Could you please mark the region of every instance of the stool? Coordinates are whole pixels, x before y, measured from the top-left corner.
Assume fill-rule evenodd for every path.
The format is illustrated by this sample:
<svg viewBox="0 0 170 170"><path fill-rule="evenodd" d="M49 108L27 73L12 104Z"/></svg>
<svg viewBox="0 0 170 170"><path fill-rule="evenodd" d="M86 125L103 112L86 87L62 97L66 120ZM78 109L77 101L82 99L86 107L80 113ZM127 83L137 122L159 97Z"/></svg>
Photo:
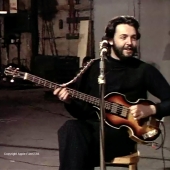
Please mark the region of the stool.
<svg viewBox="0 0 170 170"><path fill-rule="evenodd" d="M138 151L129 155L119 157L115 157L111 162L106 162L107 167L108 166L123 167L128 167L129 169L130 170L137 170L137 164L139 160L140 154L140 152Z"/></svg>

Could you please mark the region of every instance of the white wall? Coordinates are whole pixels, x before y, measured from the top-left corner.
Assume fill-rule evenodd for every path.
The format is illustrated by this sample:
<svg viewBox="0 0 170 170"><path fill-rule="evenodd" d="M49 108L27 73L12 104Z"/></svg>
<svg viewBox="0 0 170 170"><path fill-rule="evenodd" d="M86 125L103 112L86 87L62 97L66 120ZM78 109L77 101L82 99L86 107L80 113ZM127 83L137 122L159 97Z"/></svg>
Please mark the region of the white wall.
<svg viewBox="0 0 170 170"><path fill-rule="evenodd" d="M100 0L94 0L94 18L95 40L95 45L96 57L98 54L99 47L98 45L101 38L103 36L105 27L110 19L118 15L134 15L139 21L141 26L140 29L142 36L140 40L140 44L141 60L152 63L155 63L156 67L163 73L169 82L170 82L170 43L170 0L141 0L141 3L139 7L139 0Z"/></svg>
<svg viewBox="0 0 170 170"><path fill-rule="evenodd" d="M133 10L133 0L127 1L129 0L94 0L94 25L95 43L95 47L96 57L98 54L99 46L99 42L104 34L104 30L109 20L114 17L120 15L134 15Z"/></svg>

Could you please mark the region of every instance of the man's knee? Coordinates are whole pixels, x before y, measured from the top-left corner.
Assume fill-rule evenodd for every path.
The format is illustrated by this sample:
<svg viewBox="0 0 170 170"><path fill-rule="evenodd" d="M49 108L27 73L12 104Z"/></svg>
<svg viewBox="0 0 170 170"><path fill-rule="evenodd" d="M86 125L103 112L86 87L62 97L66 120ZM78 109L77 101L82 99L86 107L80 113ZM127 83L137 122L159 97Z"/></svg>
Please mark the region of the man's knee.
<svg viewBox="0 0 170 170"><path fill-rule="evenodd" d="M58 131L58 134L65 133L66 133L66 130L68 132L70 130L74 130L72 129L78 128L79 124L78 120L67 120L60 128Z"/></svg>

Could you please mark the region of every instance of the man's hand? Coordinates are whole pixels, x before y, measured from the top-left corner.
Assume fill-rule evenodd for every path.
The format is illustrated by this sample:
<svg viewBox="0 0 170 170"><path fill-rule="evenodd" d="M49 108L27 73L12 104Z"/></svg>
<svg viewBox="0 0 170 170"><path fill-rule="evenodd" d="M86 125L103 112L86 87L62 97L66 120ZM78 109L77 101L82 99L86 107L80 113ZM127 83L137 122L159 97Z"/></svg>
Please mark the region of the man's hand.
<svg viewBox="0 0 170 170"><path fill-rule="evenodd" d="M139 119L148 117L152 115L156 114L156 107L153 105L147 105L137 104L139 105L134 105L129 108L131 113L134 117L134 119L140 120Z"/></svg>
<svg viewBox="0 0 170 170"><path fill-rule="evenodd" d="M56 89L55 89L53 93L54 95L58 96L59 100L60 100L66 103L70 103L71 101L71 99L67 90L65 87L61 87Z"/></svg>

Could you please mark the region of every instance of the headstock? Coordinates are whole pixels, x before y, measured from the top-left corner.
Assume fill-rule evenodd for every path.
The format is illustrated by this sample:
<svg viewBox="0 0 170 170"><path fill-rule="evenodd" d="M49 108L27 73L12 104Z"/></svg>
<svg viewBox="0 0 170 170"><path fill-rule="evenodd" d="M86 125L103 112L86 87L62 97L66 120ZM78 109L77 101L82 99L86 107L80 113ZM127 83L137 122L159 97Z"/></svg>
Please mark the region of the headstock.
<svg viewBox="0 0 170 170"><path fill-rule="evenodd" d="M11 82L14 82L14 78L24 78L25 73L20 71L19 72L19 68L13 68L12 66L8 66L10 67L5 68L4 73L6 76L11 76L12 77Z"/></svg>

